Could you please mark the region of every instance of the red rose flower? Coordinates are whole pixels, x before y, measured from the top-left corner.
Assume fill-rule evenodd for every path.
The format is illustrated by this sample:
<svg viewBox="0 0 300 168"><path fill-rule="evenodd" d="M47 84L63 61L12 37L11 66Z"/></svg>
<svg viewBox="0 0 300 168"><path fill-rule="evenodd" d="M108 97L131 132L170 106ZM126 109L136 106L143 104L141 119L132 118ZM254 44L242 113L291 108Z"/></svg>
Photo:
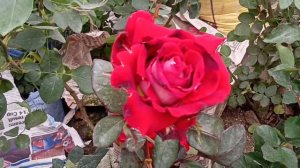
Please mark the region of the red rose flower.
<svg viewBox="0 0 300 168"><path fill-rule="evenodd" d="M224 41L224 39L207 34L196 36L186 31L166 28L155 24L153 18L149 13L142 11L138 11L131 15L128 20L125 30L117 38L113 46L112 55L112 62L114 69L111 78L111 84L116 88L124 88L128 94L128 98L124 108L124 117L129 126L138 129L144 135L153 135L153 133L163 133L167 130L181 140L181 144L187 146L186 135L187 129L195 123L195 117L202 109L225 101L231 91L229 75L225 66L219 54L216 50L219 45Z"/></svg>

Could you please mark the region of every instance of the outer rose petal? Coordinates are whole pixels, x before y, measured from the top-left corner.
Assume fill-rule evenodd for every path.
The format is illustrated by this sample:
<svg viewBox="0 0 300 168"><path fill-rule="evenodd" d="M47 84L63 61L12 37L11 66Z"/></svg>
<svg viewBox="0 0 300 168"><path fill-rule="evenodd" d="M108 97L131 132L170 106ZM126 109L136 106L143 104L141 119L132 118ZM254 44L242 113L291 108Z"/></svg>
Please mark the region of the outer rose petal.
<svg viewBox="0 0 300 168"><path fill-rule="evenodd" d="M174 123L179 119L174 117L168 113L162 113L158 112L152 107L148 105L143 102L140 96L137 92L132 92L132 93L128 98L127 102L124 107L124 117L128 124L130 126L139 130L143 135L147 135L153 132L157 132L163 130L168 127L174 124Z"/></svg>
<svg viewBox="0 0 300 168"><path fill-rule="evenodd" d="M203 34L201 35L196 38L199 45L203 47L209 54L215 55L214 52L215 54L217 47L218 49L218 46L224 42L225 38L216 37L216 36L209 34Z"/></svg>

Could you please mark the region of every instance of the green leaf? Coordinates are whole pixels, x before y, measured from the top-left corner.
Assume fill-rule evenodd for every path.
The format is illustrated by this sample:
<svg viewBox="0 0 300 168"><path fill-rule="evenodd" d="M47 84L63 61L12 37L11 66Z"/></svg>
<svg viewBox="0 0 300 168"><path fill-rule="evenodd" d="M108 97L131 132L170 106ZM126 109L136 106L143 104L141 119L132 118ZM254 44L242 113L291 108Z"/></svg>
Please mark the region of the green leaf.
<svg viewBox="0 0 300 168"><path fill-rule="evenodd" d="M130 129L126 127L128 129L124 129L124 132L126 136L126 139L125 143L126 147L128 150L128 151L132 152L136 152L141 149L144 145L146 141L146 140L143 136L138 130L134 129Z"/></svg>
<svg viewBox="0 0 300 168"><path fill-rule="evenodd" d="M138 168L142 167L141 163L139 159L136 155L136 154L125 149L122 149L120 157L121 161L120 165L121 167L122 168Z"/></svg>
<svg viewBox="0 0 300 168"><path fill-rule="evenodd" d="M270 144L266 143L261 147L263 154L263 158L268 161L273 162L279 162L288 167L289 168L298 168L298 163L296 155L293 150L283 147L281 147L277 149L274 149Z"/></svg>
<svg viewBox="0 0 300 168"><path fill-rule="evenodd" d="M29 82L33 83L38 81L39 80L41 76L41 72L40 67L38 64L34 63L24 63L23 62L22 67L25 71L24 79L28 82Z"/></svg>
<svg viewBox="0 0 300 168"><path fill-rule="evenodd" d="M239 36L249 36L250 34L250 28L249 24L245 23L240 23L236 26L235 30L235 34Z"/></svg>
<svg viewBox="0 0 300 168"><path fill-rule="evenodd" d="M239 0L240 5L246 8L251 9L256 9L258 4L257 5L257 1L255 0Z"/></svg>
<svg viewBox="0 0 300 168"><path fill-rule="evenodd" d="M52 159L52 167L55 168L64 168L65 164L64 161L56 158Z"/></svg>
<svg viewBox="0 0 300 168"><path fill-rule="evenodd" d="M274 104L280 104L282 100L281 95L277 94L277 95L271 97L271 102Z"/></svg>
<svg viewBox="0 0 300 168"><path fill-rule="evenodd" d="M237 101L239 105L240 106L241 106L246 103L246 99L244 95L240 94L237 96Z"/></svg>
<svg viewBox="0 0 300 168"><path fill-rule="evenodd" d="M253 14L246 12L241 13L238 17L239 21L244 23L249 24L255 21L255 16Z"/></svg>
<svg viewBox="0 0 300 168"><path fill-rule="evenodd" d="M41 84L40 90L39 90L41 98L42 98L45 103L49 104L53 103L61 98L62 95L64 90L64 84L63 79L58 77L59 76L47 76L49 77L45 77Z"/></svg>
<svg viewBox="0 0 300 168"><path fill-rule="evenodd" d="M25 128L28 130L32 128L41 124L47 120L47 116L45 112L38 110L33 112L32 112L28 114L25 118Z"/></svg>
<svg viewBox="0 0 300 168"><path fill-rule="evenodd" d="M287 72L281 71L276 71L273 69L269 69L268 72L270 76L272 76L276 83L284 87L289 88L291 85L291 80L290 76Z"/></svg>
<svg viewBox="0 0 300 168"><path fill-rule="evenodd" d="M247 88L250 84L249 81L244 81L240 83L239 88L243 89Z"/></svg>
<svg viewBox="0 0 300 168"><path fill-rule="evenodd" d="M13 85L9 80L5 79L0 77L0 93L4 93L9 91L13 89L14 86Z"/></svg>
<svg viewBox="0 0 300 168"><path fill-rule="evenodd" d="M221 52L222 56L229 57L231 53L231 50L229 46L227 45L222 45L220 50L220 54Z"/></svg>
<svg viewBox="0 0 300 168"><path fill-rule="evenodd" d="M238 105L237 101L236 96L230 96L228 100L228 105L232 108L236 108Z"/></svg>
<svg viewBox="0 0 300 168"><path fill-rule="evenodd" d="M278 51L280 59L282 64L288 65L290 67L294 67L295 65L295 60L294 55L292 51L292 50L287 47L280 45L282 44L277 44L276 47Z"/></svg>
<svg viewBox="0 0 300 168"><path fill-rule="evenodd" d="M200 163L196 161L190 160L184 160L180 165L180 167L178 168L204 168L204 166Z"/></svg>
<svg viewBox="0 0 300 168"><path fill-rule="evenodd" d="M281 9L285 9L289 7L293 2L293 0L279 0L279 6Z"/></svg>
<svg viewBox="0 0 300 168"><path fill-rule="evenodd" d="M2 136L0 138L0 152L6 152L10 149L11 145L9 141L8 141L6 137Z"/></svg>
<svg viewBox="0 0 300 168"><path fill-rule="evenodd" d="M258 56L256 55L249 55L249 57L248 57L246 62L245 65L248 66L253 66L257 63L258 59Z"/></svg>
<svg viewBox="0 0 300 168"><path fill-rule="evenodd" d="M0 3L1 8L0 9L1 16L0 19L0 33L3 37L4 36L18 26L20 26L26 22L30 15L33 9L33 0L1 0Z"/></svg>
<svg viewBox="0 0 300 168"><path fill-rule="evenodd" d="M300 138L300 117L298 116L294 116L296 117L291 117L287 119L284 123L284 127L285 137L290 138Z"/></svg>
<svg viewBox="0 0 300 168"><path fill-rule="evenodd" d="M2 119L5 115L7 111L7 102L5 97L1 92L0 95L0 120L2 120Z"/></svg>
<svg viewBox="0 0 300 168"><path fill-rule="evenodd" d="M277 114L284 114L285 112L285 111L282 105L276 105L274 108L274 112Z"/></svg>
<svg viewBox="0 0 300 168"><path fill-rule="evenodd" d="M221 143L218 150L218 153L215 158L217 162L223 165L229 166L235 161L242 157L243 153L246 143L246 132L243 125L239 124L230 127L224 131L221 137Z"/></svg>
<svg viewBox="0 0 300 168"><path fill-rule="evenodd" d="M51 50L50 51L46 51L45 55L44 56L40 65L42 71L45 72L53 72L58 70L62 65L62 56L60 56L60 55L57 51Z"/></svg>
<svg viewBox="0 0 300 168"><path fill-rule="evenodd" d="M124 123L123 118L118 116L109 116L100 120L96 125L94 129L93 136L93 141L94 145L101 148L102 147L109 147L118 137L122 131Z"/></svg>
<svg viewBox="0 0 300 168"><path fill-rule="evenodd" d="M81 160L79 162L77 167L80 168L96 168L99 164L101 160L105 155L107 152L107 150L104 151L106 152L99 154L101 155L96 154L98 155L87 155L83 156Z"/></svg>
<svg viewBox="0 0 300 168"><path fill-rule="evenodd" d="M84 150L80 147L77 146L69 153L68 158L71 162L75 164L82 158L84 154Z"/></svg>
<svg viewBox="0 0 300 168"><path fill-rule="evenodd" d="M0 167L4 167L4 159L2 158L0 158Z"/></svg>
<svg viewBox="0 0 300 168"><path fill-rule="evenodd" d="M24 134L20 134L16 139L15 142L16 146L20 149L24 149L29 148L30 143L30 139L28 135Z"/></svg>
<svg viewBox="0 0 300 168"><path fill-rule="evenodd" d="M262 21L258 21L258 20L254 22L251 28L252 32L256 34L258 34L262 31L263 27L263 22Z"/></svg>
<svg viewBox="0 0 300 168"><path fill-rule="evenodd" d="M272 85L272 86L267 87L265 91L266 96L271 97L276 95L277 90L277 86L276 85Z"/></svg>
<svg viewBox="0 0 300 168"><path fill-rule="evenodd" d="M19 131L19 127L15 127L5 132L4 135L11 137L16 137L18 135Z"/></svg>
<svg viewBox="0 0 300 168"><path fill-rule="evenodd" d="M300 9L300 0L294 0L294 3L297 8Z"/></svg>
<svg viewBox="0 0 300 168"><path fill-rule="evenodd" d="M39 29L30 28L26 28L28 29L25 29L19 33L17 35L13 41L13 43L19 47L30 51L31 50L35 50L40 48L44 45L46 41L46 37L43 31Z"/></svg>
<svg viewBox="0 0 300 168"><path fill-rule="evenodd" d="M250 45L246 50L246 52L250 55L256 55L254 56L260 55L258 54L262 51L261 50L258 45Z"/></svg>
<svg viewBox="0 0 300 168"><path fill-rule="evenodd" d="M74 31L74 32L79 33L81 32L82 28L82 22L79 13L73 10L68 10L66 11L58 12L54 12L53 18L55 23L60 27L63 29L66 29L68 27Z"/></svg>
<svg viewBox="0 0 300 168"><path fill-rule="evenodd" d="M223 131L224 131L223 121L219 118L214 116L203 113L201 113L197 118L197 122L201 128L201 132L205 134L213 135L214 136L219 137L221 136Z"/></svg>
<svg viewBox="0 0 300 168"><path fill-rule="evenodd" d="M85 94L90 94L94 93L92 86L92 67L91 67L87 65L83 65L73 71L72 73L72 77L74 81L78 84L80 91Z"/></svg>
<svg viewBox="0 0 300 168"><path fill-rule="evenodd" d="M258 63L261 65L265 65L267 63L268 59L268 55L264 52L260 52L258 56Z"/></svg>
<svg viewBox="0 0 300 168"><path fill-rule="evenodd" d="M189 14L189 18L193 19L199 16L200 12L199 14L200 8L200 4L198 0L188 0L188 7L187 5L188 9L187 7Z"/></svg>
<svg viewBox="0 0 300 168"><path fill-rule="evenodd" d="M62 43L66 43L66 41L64 37L59 31L60 30L49 30L49 37Z"/></svg>
<svg viewBox="0 0 300 168"><path fill-rule="evenodd" d="M112 88L110 81L110 74L113 70L113 68L110 62L103 60L98 59L94 59L93 72L93 78L92 76L93 81L92 83L94 91L100 100L110 112L118 113L122 113L123 106L126 100L127 95L126 94L123 90L119 89L119 90Z"/></svg>
<svg viewBox="0 0 300 168"><path fill-rule="evenodd" d="M150 5L150 4L149 0L132 0L132 3L131 3L134 8L138 10L148 10Z"/></svg>
<svg viewBox="0 0 300 168"><path fill-rule="evenodd" d="M282 103L283 102L285 104L290 104L297 103L298 102L296 94L294 92L288 91L289 92L285 92L283 95Z"/></svg>
<svg viewBox="0 0 300 168"><path fill-rule="evenodd" d="M267 125L261 125L256 128L255 132L258 136L262 138L262 139L265 143L269 144L274 147L278 147L281 143L281 142L277 134L277 133L276 129L271 127Z"/></svg>
<svg viewBox="0 0 300 168"><path fill-rule="evenodd" d="M179 144L178 140L171 139L163 141L158 135L155 140L155 145L153 154L154 162L154 167L160 168L161 167L171 167L176 160L179 149Z"/></svg>
<svg viewBox="0 0 300 168"><path fill-rule="evenodd" d="M262 99L264 95L262 94L254 94L252 98L253 100L258 101L262 100Z"/></svg>
<svg viewBox="0 0 300 168"><path fill-rule="evenodd" d="M291 44L295 42L300 40L300 27L296 26L297 25L287 24L283 24L281 25L280 25L274 29L272 31L264 40L264 42L269 43L286 43ZM286 0L282 0L284 1Z"/></svg>
<svg viewBox="0 0 300 168"><path fill-rule="evenodd" d="M123 17L116 22L113 27L115 30L123 30L124 29L127 22L129 16L125 16Z"/></svg>
<svg viewBox="0 0 300 168"><path fill-rule="evenodd" d="M260 124L258 123L255 123L251 124L248 128L248 132L252 134L253 134L258 126L260 126Z"/></svg>

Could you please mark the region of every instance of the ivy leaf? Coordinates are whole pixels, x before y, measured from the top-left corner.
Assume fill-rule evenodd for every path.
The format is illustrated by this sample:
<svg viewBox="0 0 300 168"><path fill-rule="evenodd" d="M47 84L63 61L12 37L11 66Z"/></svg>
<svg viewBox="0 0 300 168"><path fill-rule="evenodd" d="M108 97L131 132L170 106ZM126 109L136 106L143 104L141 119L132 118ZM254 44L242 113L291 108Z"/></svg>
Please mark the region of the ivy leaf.
<svg viewBox="0 0 300 168"><path fill-rule="evenodd" d="M33 4L34 0L1 0L0 3L1 8L0 9L1 16L0 19L0 33L3 37L4 36L18 26L20 26L25 23L30 16L31 13L33 9Z"/></svg>
<svg viewBox="0 0 300 168"><path fill-rule="evenodd" d="M289 7L293 2L295 0L279 0L279 6L281 9L285 9Z"/></svg>
<svg viewBox="0 0 300 168"><path fill-rule="evenodd" d="M83 65L73 71L72 73L72 77L74 81L78 84L80 91L85 94L92 94L94 92L92 86L92 67L91 67L87 65Z"/></svg>
<svg viewBox="0 0 300 168"><path fill-rule="evenodd" d="M46 37L43 31L39 29L32 28L29 28L25 29L19 33L17 35L13 40L14 45L16 45L21 48L25 49L29 51L31 50L35 50L41 48L46 42Z"/></svg>
<svg viewBox="0 0 300 168"><path fill-rule="evenodd" d="M284 43L291 44L295 42L300 40L300 27L296 26L297 25L287 24L282 24L280 25L272 30L272 31L269 35L268 34L264 40L265 43ZM285 1L287 0L282 0Z"/></svg>
<svg viewBox="0 0 300 168"><path fill-rule="evenodd" d="M179 144L178 140L175 140L171 139L163 141L158 135L155 140L155 144L153 156L154 158L154 167L158 167L156 168L163 167L171 167L176 160L179 149Z"/></svg>
<svg viewBox="0 0 300 168"><path fill-rule="evenodd" d="M63 79L58 77L59 76L47 76L49 77L45 77L41 84L40 90L39 90L41 98L42 98L45 103L49 104L53 103L61 98L62 95L64 90L64 84Z"/></svg>
<svg viewBox="0 0 300 168"><path fill-rule="evenodd" d="M5 97L1 92L0 95L0 120L3 120L1 119L5 116L7 109L7 102Z"/></svg>
<svg viewBox="0 0 300 168"><path fill-rule="evenodd" d="M55 23L60 27L63 29L66 29L68 27L74 31L74 32L79 33L81 32L82 28L82 22L79 13L73 10L68 10L66 11L58 12L54 12L53 18Z"/></svg>
<svg viewBox="0 0 300 168"><path fill-rule="evenodd" d="M24 149L29 148L30 140L29 136L25 134L21 134L16 138L15 142L16 146L20 149Z"/></svg>
<svg viewBox="0 0 300 168"><path fill-rule="evenodd" d="M122 131L124 123L123 118L118 116L109 116L100 120L96 125L94 129L93 136L93 141L94 145L100 148L103 147L109 147L118 137Z"/></svg>
<svg viewBox="0 0 300 168"><path fill-rule="evenodd" d="M110 62L104 60L96 59L94 60L93 71L93 77L92 75L93 83L92 81L93 88L97 96L100 100L110 112L118 113L122 113L123 106L126 100L127 95L126 94L123 90L119 89L119 90L112 88L110 81L110 73L112 72L113 68Z"/></svg>
<svg viewBox="0 0 300 168"><path fill-rule="evenodd" d="M39 125L47 120L47 116L45 112L38 110L33 112L32 112L28 114L25 118L25 128L28 130L34 127Z"/></svg>

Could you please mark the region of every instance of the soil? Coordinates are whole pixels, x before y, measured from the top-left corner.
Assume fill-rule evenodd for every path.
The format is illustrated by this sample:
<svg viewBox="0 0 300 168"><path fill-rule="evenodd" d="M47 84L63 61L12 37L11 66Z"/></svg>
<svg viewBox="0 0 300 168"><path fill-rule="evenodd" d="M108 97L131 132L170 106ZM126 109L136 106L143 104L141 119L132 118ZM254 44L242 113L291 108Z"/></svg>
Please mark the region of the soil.
<svg viewBox="0 0 300 168"><path fill-rule="evenodd" d="M237 124L241 124L245 126L247 137L247 141L245 149L245 153L248 152L254 151L254 142L251 134L247 131L249 126L250 126L247 122L245 118L245 114L242 110L238 109L233 110L235 111L228 109L230 108L226 108L222 114L221 118L222 118L224 123L225 129L233 125Z"/></svg>

